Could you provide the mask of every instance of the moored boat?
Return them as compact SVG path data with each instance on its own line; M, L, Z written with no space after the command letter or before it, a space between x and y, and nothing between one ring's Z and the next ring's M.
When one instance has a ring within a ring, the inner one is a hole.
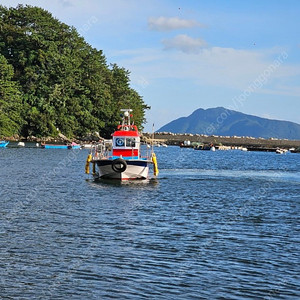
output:
M286 149L277 148L276 151L277 154L284 154L288 152L288 150Z
M18 142L17 146L20 147L25 147L25 143L23 142Z
M154 176L158 175L158 171L156 157L153 151L148 156L147 147L146 147L145 155L142 155L141 150L140 134L139 134L137 126L131 123L131 109L122 109L123 115L122 124L118 126L116 131L112 135L112 140L111 144L103 141L93 146L86 162L86 173L89 173L89 163L93 163L93 173L94 179L113 179L122 181L129 180L139 180L148 179L149 169L149 165L153 164Z
M91 149L93 145L94 144L86 144L88 143L84 144L83 143L82 148L87 149Z
M296 148L297 149L294 148L290 149L290 152L293 153L300 153L300 147Z
M201 144L199 145L195 147L194 146L194 150L204 150L208 151L212 150L210 151L214 151L217 149L212 145L214 144L205 145L207 144Z
M10 143L7 141L2 141L4 140L0 141L0 147L4 148L5 147Z

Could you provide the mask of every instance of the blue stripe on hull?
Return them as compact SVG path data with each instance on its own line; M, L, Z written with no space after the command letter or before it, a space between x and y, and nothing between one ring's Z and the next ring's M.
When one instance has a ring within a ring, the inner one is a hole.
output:
M47 149L80 149L81 146L79 145L72 146L70 145L43 145L40 147Z

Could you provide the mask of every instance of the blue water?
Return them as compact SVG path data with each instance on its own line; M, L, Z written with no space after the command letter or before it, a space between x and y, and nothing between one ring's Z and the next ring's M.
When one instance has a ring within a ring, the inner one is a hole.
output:
M160 172L158 179L143 183L114 184L105 182L96 184L84 172L87 150L69 150L17 149L9 148L0 150L0 299L300 299L299 215L300 201L300 154L279 155L272 153L229 151L208 152L169 147L156 149Z

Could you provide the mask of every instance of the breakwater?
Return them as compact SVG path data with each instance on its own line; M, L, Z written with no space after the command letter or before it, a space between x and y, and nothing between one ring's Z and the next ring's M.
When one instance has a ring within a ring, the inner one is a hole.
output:
M237 147L255 148L262 149L269 149L280 148L285 149L296 148L300 147L300 140L275 139L275 138L266 139L262 138L245 137L231 136L216 136L214 135L210 136L195 134L182 134L162 133L158 132L153 135L154 141L158 143L164 143L168 145L178 145L185 141L190 141L190 143L198 143L219 145ZM143 133L143 139L146 140L152 139L152 134L148 133Z

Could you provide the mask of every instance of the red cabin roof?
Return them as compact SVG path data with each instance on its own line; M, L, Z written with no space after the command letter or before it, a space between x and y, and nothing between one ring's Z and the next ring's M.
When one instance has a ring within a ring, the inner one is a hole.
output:
M120 130L122 131L117 131L112 134L112 136L130 136L137 137L139 136L138 132L134 131L126 131Z
M113 133L112 136L131 136L138 137L139 135L138 131L137 126L133 125L118 125L117 129L119 129ZM124 130L125 128L130 130Z

